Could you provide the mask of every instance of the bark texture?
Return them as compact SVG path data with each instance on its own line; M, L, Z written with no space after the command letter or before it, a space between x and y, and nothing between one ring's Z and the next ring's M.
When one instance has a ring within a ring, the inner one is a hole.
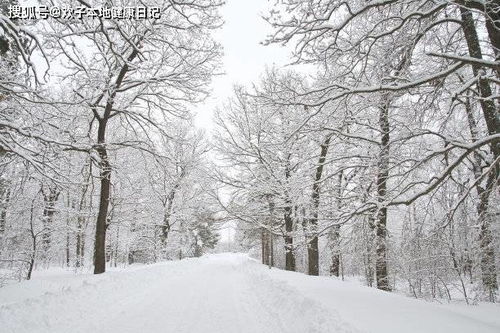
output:
M309 221L309 233L311 234L308 246L308 274L317 276L319 273L319 257L318 242L317 227L318 223L321 188L321 182L326 158L332 135L330 133L324 140L320 147L320 153L316 170L312 193L312 217Z

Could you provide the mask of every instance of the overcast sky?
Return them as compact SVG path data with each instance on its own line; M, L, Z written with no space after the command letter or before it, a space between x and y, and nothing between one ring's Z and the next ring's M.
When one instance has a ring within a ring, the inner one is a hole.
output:
M196 107L196 125L209 131L213 128L212 121L213 112L217 105L227 99L232 94L232 86L236 83L248 85L253 81L257 80L267 65L285 65L288 61L289 52L286 48L276 45L264 46L260 44L273 29L260 17L266 13L266 8L274 2L266 0L228 0L221 11L225 22L223 27L215 33L215 37L224 47L223 66L221 70L227 74L214 78L211 87L212 93L208 100Z

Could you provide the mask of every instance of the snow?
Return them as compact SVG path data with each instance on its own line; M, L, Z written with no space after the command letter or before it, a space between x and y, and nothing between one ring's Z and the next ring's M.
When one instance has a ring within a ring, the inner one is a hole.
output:
M173 332L177 333L190 332L273 332L385 332L500 332L500 306L492 304L478 306L440 305L385 292L328 277L310 277L303 274L270 269L243 254L218 254L195 259L188 259L145 266L135 266L98 275L78 274L62 270L35 274L33 280L0 288L0 332L13 332Z

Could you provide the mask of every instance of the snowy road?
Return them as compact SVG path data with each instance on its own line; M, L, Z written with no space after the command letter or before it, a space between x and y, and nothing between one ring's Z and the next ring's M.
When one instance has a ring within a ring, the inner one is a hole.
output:
M212 333L267 332L271 333L290 332L304 333L323 332L403 332L431 332L469 332L497 332L500 326L430 304L326 278L314 278L299 274L268 269L243 255L223 254L206 257L133 268L97 276L87 275L69 275L41 278L0 289L0 332L89 332L124 333L133 332ZM384 312L389 322L385 324L383 316Z
M302 297L294 296L294 291L269 278L259 270L261 266L242 255L216 255L198 259L189 259L178 262L154 265L127 272L113 272L100 276L89 276L82 280L61 282L67 287L16 303L4 305L0 310L0 332L104 332L108 333L149 332L195 333L252 332L274 333L287 332L327 332L335 328L335 332L354 332L339 322L333 322L331 315L317 304Z
M271 333L290 332L325 332L324 325L329 318L319 318L317 323L310 322L307 316L310 312L295 306L294 300L286 290L278 290L283 296L270 293L274 287L271 280L266 281L245 266L253 263L242 257L232 257L229 261L227 256L212 256L198 261L198 265L190 265L178 276L171 276L167 279L148 284L145 292L121 302L117 299L117 303L111 310L111 316L102 321L101 332L187 332L267 332ZM280 311L280 306L288 309L288 311ZM328 324L328 328L337 327Z

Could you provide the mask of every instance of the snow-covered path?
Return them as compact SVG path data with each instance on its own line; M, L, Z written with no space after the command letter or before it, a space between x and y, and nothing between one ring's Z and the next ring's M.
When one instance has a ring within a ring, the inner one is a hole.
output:
M327 332L332 329L336 332L353 332L344 323L331 321L335 318L320 306L266 277L266 268L242 255L214 255L198 259L187 259L182 261L153 265L123 272L112 272L97 276L74 277L65 281L48 281L45 285L32 287L34 293L39 293L37 297L3 305L0 309L0 332L120 332L166 332L179 333L212 332L216 333L231 332L267 332L271 333L290 332ZM37 288L54 290L40 294ZM29 286L33 281L24 283ZM14 289L19 286L7 286ZM0 289L0 304L2 294Z
M123 302L118 299L100 328L102 332L187 332L267 332L271 333L290 332L324 332L324 324L330 318L319 318L318 323L312 323L306 315L311 312L295 306L293 297L289 299L290 293L285 293L280 302L286 300L281 305L289 308L289 312L279 311L280 304L269 293L273 285L268 286L267 290L258 291L271 281L262 281L247 265L256 265L243 256L211 256L196 261L196 265L186 265L183 271L173 276L169 273L167 279L159 279L148 285L144 292ZM339 327L335 324L327 327Z
M500 325L431 304L327 278L315 278L300 274L268 269L244 255L232 254L223 254L128 269L96 276L88 275L66 275L54 277L45 277L5 287L0 289L0 332L120 332L225 333L250 332L254 333L265 332L275 333L286 332L308 333L317 332L403 332L429 332L429 328L434 332L499 332ZM492 317L500 309L494 305L490 310Z

